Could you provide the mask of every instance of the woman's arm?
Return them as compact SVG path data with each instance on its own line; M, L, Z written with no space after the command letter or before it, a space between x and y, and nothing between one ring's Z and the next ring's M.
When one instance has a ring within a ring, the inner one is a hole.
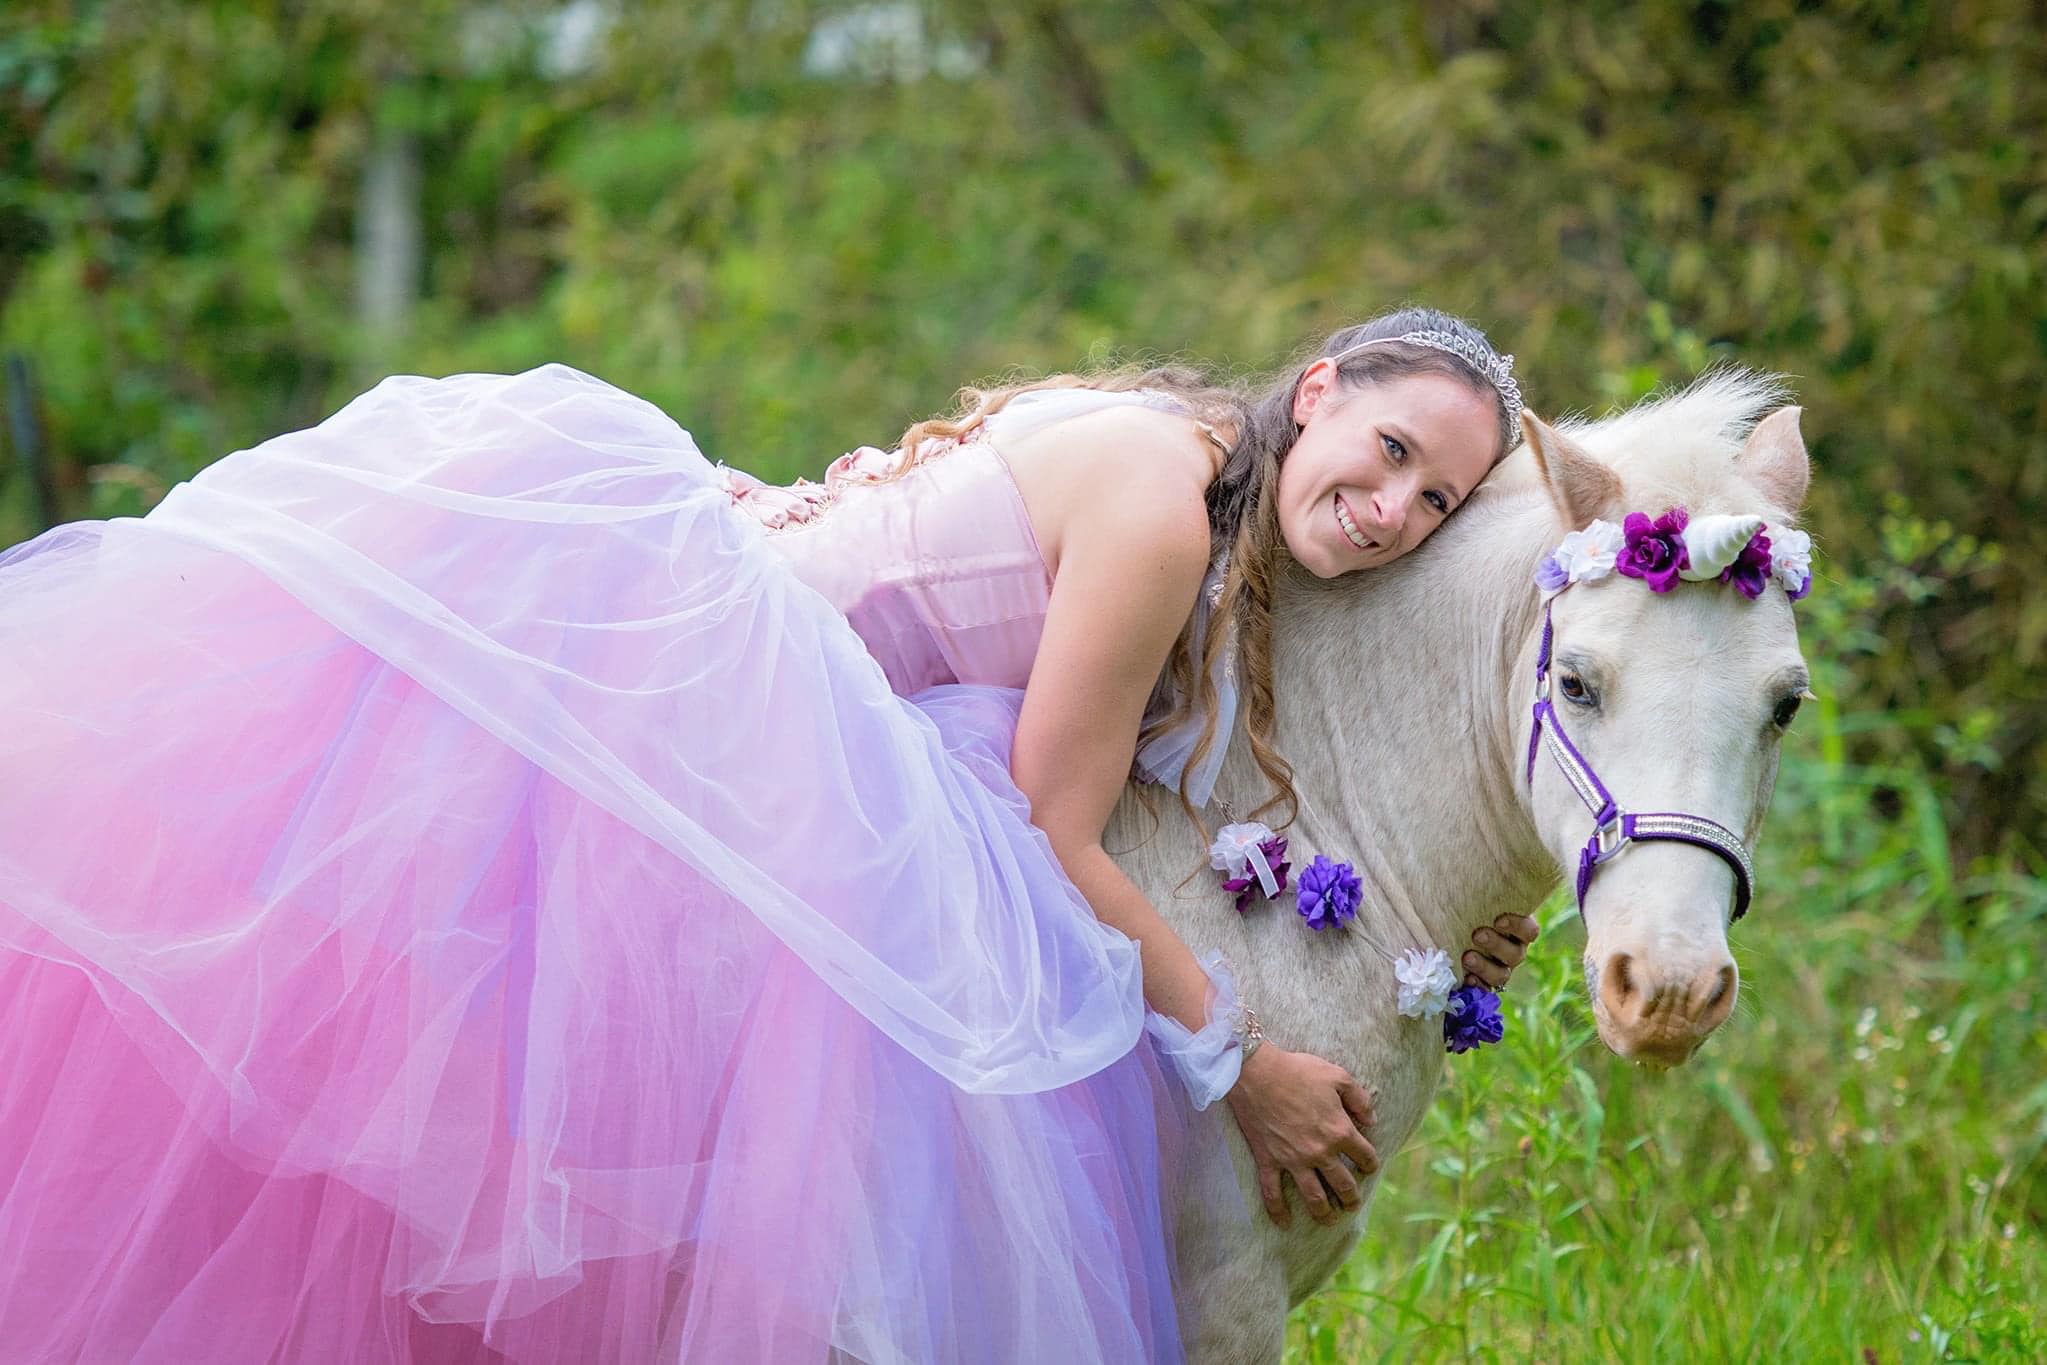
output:
M1103 452L1086 498L1060 510L1060 566L1016 732L1011 771L1065 870L1100 918L1140 944L1145 992L1151 1007L1196 1031L1204 1026L1209 980L1190 949L1101 847L1107 820L1127 781L1145 704L1200 587L1210 551L1203 492L1206 454L1173 446L1170 433L1159 433L1160 448ZM1276 1222L1289 1220L1279 1173L1291 1172L1312 1214L1325 1222L1360 1203L1352 1166L1369 1175L1377 1158L1359 1129L1370 1122L1369 1100L1353 1078L1331 1063L1269 1044L1255 1052L1228 1098L1259 1167L1262 1195Z
M1208 532L1198 484L1188 479L1186 487L1157 489L1147 498L1108 496L1076 511L1063 529L1060 567L1020 716L1010 761L1014 780L1031 802L1033 822L1046 833L1065 870L1099 916L1141 945L1146 996L1152 1008L1198 1031L1204 1022L1208 978L1191 952L1100 846L1107 820L1127 781L1144 706L1201 583L1207 565ZM1156 459L1128 458L1128 464L1158 466Z

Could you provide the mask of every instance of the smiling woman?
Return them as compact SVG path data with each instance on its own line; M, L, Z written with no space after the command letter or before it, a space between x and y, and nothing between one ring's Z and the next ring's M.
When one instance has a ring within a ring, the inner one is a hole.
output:
M1293 406L1302 430L1280 473L1279 526L1294 559L1324 579L1389 562L1413 548L1462 503L1503 451L1491 421L1498 399L1459 377L1431 371L1390 378L1357 389L1338 386L1336 363L1318 361L1304 377Z

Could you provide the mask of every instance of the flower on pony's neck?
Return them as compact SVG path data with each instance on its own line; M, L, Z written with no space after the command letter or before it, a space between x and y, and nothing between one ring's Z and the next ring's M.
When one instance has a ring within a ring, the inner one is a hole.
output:
M1432 946L1425 952L1414 949L1405 950L1393 964L1397 985L1397 1010L1403 1016L1420 1019L1431 1018L1443 1013L1457 984L1457 978L1448 953Z
M1318 931L1354 919L1362 899L1362 884L1349 863L1336 862L1319 853L1299 877L1297 887L1297 911L1310 926Z
M1500 1042L1504 1035L1504 1024L1498 995L1485 985L1466 985L1453 992L1442 1020L1447 1050L1453 1053L1462 1053L1482 1045Z
M1241 912L1248 908L1253 886L1262 889L1268 898L1275 897L1285 890L1290 864L1282 860L1288 842L1261 822L1251 821L1226 824L1218 832L1210 847L1211 867L1225 874L1223 889L1236 894L1236 908Z
M1645 513L1628 513L1623 528L1625 543L1617 557L1615 567L1620 574L1642 580L1656 593L1667 593L1678 585L1681 571L1690 566L1690 556L1682 534L1690 516L1684 507L1672 507L1653 521Z
M1276 883L1276 890L1269 892L1268 896L1275 896L1287 888L1291 863L1283 859L1288 844L1285 837L1275 836L1261 841L1256 845ZM1244 869L1239 875L1225 879L1221 884L1225 891L1236 893L1235 907L1240 913L1248 909L1253 890L1260 887L1260 879L1255 868L1246 856Z

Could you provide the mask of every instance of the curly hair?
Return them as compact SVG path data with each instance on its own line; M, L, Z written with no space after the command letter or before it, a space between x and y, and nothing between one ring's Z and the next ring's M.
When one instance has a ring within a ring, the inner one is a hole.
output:
M1275 791L1253 814L1285 806L1284 827L1299 811L1290 765L1274 746L1275 704L1271 655L1274 587L1286 552L1278 521L1276 492L1281 465L1302 430L1293 420L1294 400L1306 369L1319 358L1334 356L1365 341L1381 341L1338 362L1336 380L1342 392L1413 375L1436 374L1456 379L1492 399L1498 420L1498 460L1519 436L1504 399L1486 375L1453 352L1394 340L1414 331L1447 332L1475 344L1484 357L1497 354L1483 332L1470 324L1431 308L1406 308L1339 329L1300 351L1274 375L1262 381L1233 382L1195 367L1121 365L994 386L961 388L952 415L917 421L902 436L899 474L933 451L964 439L1021 393L1038 389L1083 388L1112 392L1151 390L1169 393L1197 420L1235 429L1219 475L1206 492L1212 562L1228 562L1208 631L1197 633L1192 610L1166 661L1159 688L1170 689L1171 705L1147 724L1138 743L1180 724L1198 710L1207 719L1184 770L1192 772L1215 744L1231 737L1216 734L1218 701L1212 679L1222 651L1235 640L1246 738L1255 762ZM1196 829L1204 825L1184 790L1179 801Z

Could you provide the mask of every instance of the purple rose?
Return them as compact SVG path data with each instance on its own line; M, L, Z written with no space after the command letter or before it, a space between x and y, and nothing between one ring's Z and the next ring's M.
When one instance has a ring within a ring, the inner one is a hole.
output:
M1300 877L1297 889L1297 909L1310 926L1319 932L1332 925L1338 925L1354 917L1362 898L1362 884L1349 863L1334 862L1324 855L1318 855Z
M1282 860L1287 847L1287 840L1279 835L1261 842L1258 846L1276 879L1278 890L1283 892L1287 886L1290 863ZM1235 908L1240 912L1247 910L1253 891L1261 887L1255 869L1247 863L1245 876L1223 880L1223 890L1236 893Z
M1616 561L1616 571L1626 576L1642 579L1655 593L1668 593L1680 582L1680 571L1690 566L1690 558L1682 534L1688 522L1688 512L1682 507L1673 507L1652 522L1644 513L1629 513L1623 525L1625 544Z
M1482 985L1465 985L1452 992L1442 1019L1447 1051L1461 1054L1482 1045L1500 1042L1505 1031L1499 998L1492 990Z
M1770 580L1773 570L1770 538L1759 528L1734 561L1720 573L1720 581L1731 584L1749 600L1758 598Z
M1568 571L1559 563L1556 555L1553 554L1544 558L1535 571L1534 580L1540 590L1546 592L1558 591L1569 583Z

